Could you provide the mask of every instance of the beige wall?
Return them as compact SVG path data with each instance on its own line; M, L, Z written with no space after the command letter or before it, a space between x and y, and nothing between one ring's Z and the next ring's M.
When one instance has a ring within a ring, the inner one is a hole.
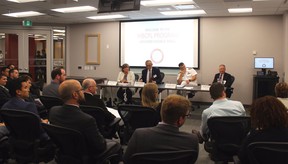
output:
M257 51L257 57L269 57L273 56L275 59L275 69L282 79L284 70L283 66L284 52L283 43L283 20L282 16L262 16L258 17L234 17L200 18L200 68L198 71L198 83L205 84L210 84L215 73L217 73L219 64L226 64L227 72L233 74L236 78L234 85L235 90L232 99L239 100L246 104L252 103L253 79L253 75L258 71L253 68L254 56L251 51ZM67 41L67 69L68 75L85 76L106 77L112 80L116 80L119 70L119 22L110 22L108 23L98 23L74 25L69 26L67 30L68 34ZM78 70L77 68L80 64L84 69L85 63L85 34L96 34L101 33L101 64L97 66L97 70ZM177 70L160 70L166 73L165 82L175 82ZM196 101L211 101L210 97L208 93L198 93L195 98ZM138 73L141 71L136 69L134 72Z

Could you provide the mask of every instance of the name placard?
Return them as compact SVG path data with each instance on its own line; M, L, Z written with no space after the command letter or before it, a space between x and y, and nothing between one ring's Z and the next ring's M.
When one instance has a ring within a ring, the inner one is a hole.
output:
M134 86L139 87L144 87L145 83L143 82L136 82L135 81Z
M173 89L176 88L176 84L172 84L166 83L165 86L165 88L169 88Z
M209 85L201 85L201 90L204 90L209 91L210 87Z
M117 85L117 81L109 81L108 80L107 85L116 86Z

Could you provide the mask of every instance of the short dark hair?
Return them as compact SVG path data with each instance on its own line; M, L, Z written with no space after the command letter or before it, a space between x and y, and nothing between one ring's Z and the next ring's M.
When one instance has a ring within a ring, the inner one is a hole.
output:
M0 74L0 78L4 77L2 76L8 77L6 75L2 74Z
M220 83L216 82L214 83L213 83L210 87L209 91L212 99L215 100L223 96L222 95L222 94L224 90L224 85Z
M251 121L251 126L256 129L263 130L273 128L287 128L288 126L288 115L287 110L283 103L279 100L276 98L272 96L265 96L255 100L252 104L250 111Z
M64 68L56 68L52 70L51 74L51 78L54 79L55 79L57 75L61 76L62 72L60 71Z
M25 80L26 83L28 80L32 81L32 78L28 75L24 75L20 76Z
M14 71L18 69L15 68L13 68L9 70L9 77L10 75L10 74L14 73Z
M16 95L16 90L21 90L22 86L22 82L26 82L25 79L26 78L21 77L20 78L14 79L13 79L9 82L10 84L9 92L12 97L15 97Z
M165 123L173 125L180 117L185 117L185 116L190 108L191 108L191 104L189 100L182 96L174 94L172 94L165 98L162 104L161 109L161 117L163 121Z
M178 67L180 67L184 65L183 61L182 63L181 61L178 65Z
M1 68L1 72L5 72L6 69L10 69L9 68L8 66L4 66Z

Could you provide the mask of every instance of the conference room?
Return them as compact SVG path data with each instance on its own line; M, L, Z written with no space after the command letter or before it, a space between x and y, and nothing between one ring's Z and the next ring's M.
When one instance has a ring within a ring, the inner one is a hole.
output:
M288 81L286 74L288 67L287 61L288 57L287 46L288 31L287 0L192 0L170 3L164 1L159 4L145 4L149 0L130 0L124 1L117 7L111 7L113 1L91 0L38 0L34 2L11 1L3 0L0 4L0 61L1 67L10 64L14 64L20 73L31 73L33 81L40 81L48 84L52 81L50 74L54 67L63 66L68 77L84 78L89 77L103 79L99 84L105 81L116 81L122 65L127 62L130 66L130 70L141 77L141 73L145 66L145 60L153 60L153 67L158 67L165 75L163 80L164 84L177 84L178 64L183 61L188 68L194 68L197 73L197 82L200 87L211 84L220 64L226 64L226 71L235 77L233 85L234 90L231 99L242 102L244 106L248 108L255 98L255 75L263 69L255 67L255 58L273 58L273 67L266 70L277 71L278 75L278 82ZM200 109L196 108L194 112L198 122L194 128L195 119L188 120L191 124L184 124L183 128L189 132L193 129L199 128L202 110L212 104L213 100L208 92L198 91L191 100L194 104L200 104ZM205 151L200 143L199 157L196 163L211 163L207 153L201 156ZM72 12L58 10L60 8L75 7L78 6L91 6L83 11ZM39 16L8 16L11 14L26 11L37 11ZM162 100L175 91L165 91L160 92ZM229 9L246 8L248 12L235 13ZM133 97L138 101L140 96L137 92ZM41 53L36 58L37 50ZM100 86L97 93L100 94Z

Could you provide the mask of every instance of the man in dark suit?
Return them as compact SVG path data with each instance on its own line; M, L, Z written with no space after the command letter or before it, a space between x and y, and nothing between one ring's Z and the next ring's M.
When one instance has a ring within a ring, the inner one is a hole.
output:
M105 140L102 135L101 135L97 126L96 121L93 117L81 111L79 107L80 102L85 101L83 90L80 84L77 80L66 80L60 84L59 89L59 93L65 104L63 106L59 106L53 107L50 111L49 116L49 120L51 124L53 124L73 129L78 131L83 134L84 137L87 144L87 151L90 156L96 158L97 155L103 154L100 156L108 156L112 154L119 153L120 155L121 149L120 144L114 141L110 140Z
M153 64L151 60L148 60L145 62L146 68L142 70L142 78L141 76L142 81L146 83L151 82L159 84L162 82L161 79L160 70L158 68L154 67L153 66L152 68Z
M11 95L10 95L9 91L5 86L7 82L7 77L5 75L1 74L0 77L0 109L4 104L5 103L11 99Z
M185 122L187 116L191 107L190 101L182 96L176 95L169 95L163 102L161 109L161 113L162 121L157 126L148 128L142 128L136 129L131 138L128 145L124 156L124 160L127 161L130 159L133 154L138 153L150 152L165 151L190 150L199 151L198 140L197 136L195 134L183 132L179 131L179 129Z
M232 93L231 88L232 84L234 81L234 79L231 74L227 73L226 72L226 68L224 64L220 64L222 65L219 65L219 73L215 74L212 84L216 82L218 82L224 85L226 94L226 97L230 98Z

